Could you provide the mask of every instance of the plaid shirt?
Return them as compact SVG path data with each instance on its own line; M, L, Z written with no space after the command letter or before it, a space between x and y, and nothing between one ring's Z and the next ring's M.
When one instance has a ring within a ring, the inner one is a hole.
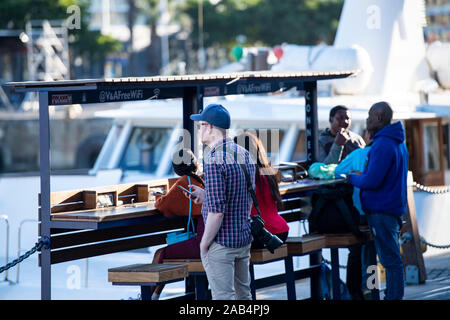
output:
M250 225L250 213L252 204L252 200L247 188L247 182L243 171L239 163L245 163L254 189L255 185L254 179L256 168L255 162L250 156L249 152L236 144L229 137L214 145L209 152L205 152L204 164L205 182L205 199L202 206L202 213L205 224L207 217L210 212L223 213L224 215L222 224L215 239L216 242L226 247L235 248L239 248L250 244L253 239L251 234ZM237 157L239 162L235 162Z

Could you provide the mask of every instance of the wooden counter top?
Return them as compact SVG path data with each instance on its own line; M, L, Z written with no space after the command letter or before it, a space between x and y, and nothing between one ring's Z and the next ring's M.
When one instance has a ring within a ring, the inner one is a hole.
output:
M153 203L145 203L147 204L126 205L115 207L95 209L74 211L59 213L55 213L51 214L51 220L56 221L82 221L101 222L135 218L154 215L160 213L155 207Z

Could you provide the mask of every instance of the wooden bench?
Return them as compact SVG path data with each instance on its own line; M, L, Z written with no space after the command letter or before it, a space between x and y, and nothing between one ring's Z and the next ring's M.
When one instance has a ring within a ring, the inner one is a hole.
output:
M287 263L293 267L293 256L299 256L310 255L310 267L306 269L293 272L294 276L294 282L299 279L310 278L311 280L310 291L312 299L321 299L320 284L320 272L321 267L320 262L317 256L321 256L321 251L325 246L325 235L302 235L304 236L292 237L288 237L286 241L288 252ZM296 296L295 289L295 284L294 287L294 296ZM316 259L311 259L313 258L315 254Z
M341 248L348 248L354 245L359 244L365 244L364 240L371 240L372 236L370 230L365 227L359 229L364 235L364 239L359 239L354 235L350 233L340 234L325 234L325 248L330 249L331 257L332 286L334 300L340 300L341 296L340 283L341 283L339 273L339 255L338 250ZM379 290L373 288L372 292L372 299L379 300Z
M289 255L298 256L304 255L309 253L315 251L323 249L326 245L326 236L320 234L314 235L308 234L310 235L306 235L298 237L288 237L286 241L288 252Z
M272 253L267 249L252 249L251 252L250 264L251 288L252 299L256 301L256 289L273 285L269 278L264 278L255 280L254 265L258 265L277 261L284 260L285 268L284 281L286 284L287 294L289 300L295 300L295 281L293 275L293 266L288 260L288 252L287 245L283 244Z
M188 277L186 280L186 294L188 294L194 290L195 298L197 300L205 300L209 297L208 288L208 283L206 275L201 259L164 259L163 262L165 264L182 264L186 266L188 271ZM192 278L193 284L189 283Z
M134 264L126 266L108 269L108 281L115 285L137 285L141 286L141 296L142 300L151 300L151 286L155 286L181 280L188 276L188 267L183 264L172 265L160 264Z
M254 265L258 265L285 259L288 257L287 245L285 244L274 250L273 254L266 249L255 249L251 250L250 266L251 286L252 298L256 300L256 289L267 286L264 282L264 279L255 280L254 275ZM207 298L207 281L206 274L200 259L164 259L163 264L182 264L186 265L188 269L189 277L193 277L195 288L195 295L197 300L201 300ZM288 297L295 299L295 296L291 297L292 287L296 283L290 283L286 278L288 293ZM291 271L287 268L284 276L288 277Z

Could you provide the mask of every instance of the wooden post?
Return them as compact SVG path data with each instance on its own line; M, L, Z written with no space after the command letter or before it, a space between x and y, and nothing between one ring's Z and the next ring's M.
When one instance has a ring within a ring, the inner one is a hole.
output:
M412 182L413 182L412 176L412 172L408 171L408 176L407 199L407 211L404 217L406 231L412 236L412 240L402 243L402 249L403 255L402 255L404 266L405 267L408 265L414 265L418 267L419 271L419 283L424 283L426 279L426 271L423 257L420 244L420 240L417 223Z

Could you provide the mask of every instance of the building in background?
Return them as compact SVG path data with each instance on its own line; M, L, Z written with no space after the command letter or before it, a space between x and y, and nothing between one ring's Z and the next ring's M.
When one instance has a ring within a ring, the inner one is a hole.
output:
M424 29L424 33L426 41L430 43L434 41L450 42L450 0L426 0L426 15L427 25Z

